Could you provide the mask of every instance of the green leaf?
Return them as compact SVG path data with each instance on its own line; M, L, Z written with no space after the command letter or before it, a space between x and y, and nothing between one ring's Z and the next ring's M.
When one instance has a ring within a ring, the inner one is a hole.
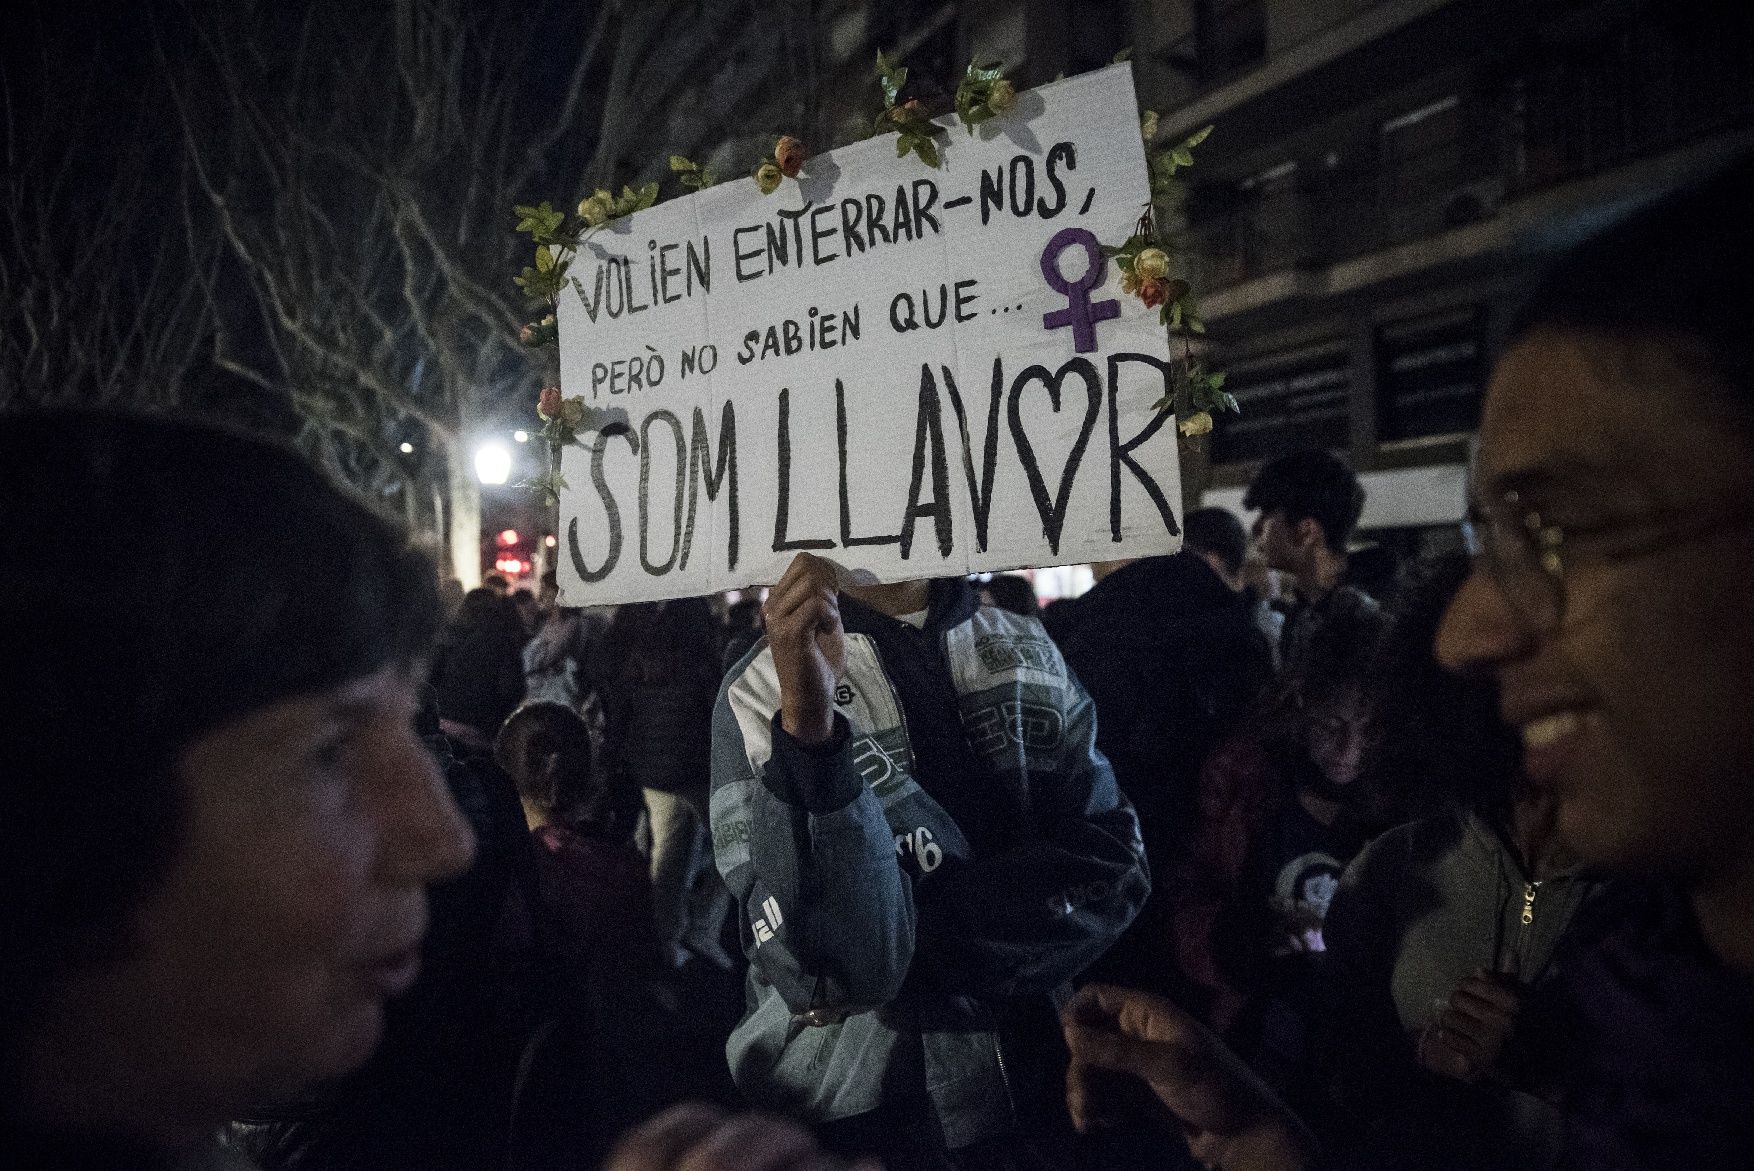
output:
M1187 325L1190 330L1197 334L1203 334L1207 331L1204 322L1196 317L1189 317L1187 320Z
M1193 158L1191 153L1186 147L1177 147L1170 152L1170 157L1177 167L1188 167L1193 165Z
M1220 392L1215 396L1218 403L1224 410L1240 413L1240 405L1235 396L1227 392Z
M698 165L686 157L678 155L671 155L669 161L671 172L679 174L688 174L697 173L700 169Z
M932 138L924 135L919 135L916 142L915 150L921 160L934 169L940 167L940 156L936 145Z
M1170 303L1167 307L1169 312L1167 324L1172 328L1180 328L1183 320L1182 304L1178 301Z
M555 266L553 253L547 244L537 246L535 250L535 262L537 271L545 274L552 272Z
M1180 144L1183 149L1190 150L1204 142L1214 129L1213 125L1208 125L1193 133Z
M1131 46L1127 46L1116 52L1111 61L1114 65L1126 62L1130 60L1132 56L1133 50Z
M913 148L914 135L907 133L900 133L897 138L896 153L898 158L906 156Z
M876 73L883 93L886 107L893 107L896 103L899 93L905 84L909 70L879 49L877 55Z
M1227 377L1227 372L1220 371L1209 376L1208 380L1208 384L1212 390L1216 391L1222 388Z
M643 210L653 206L658 196L659 190L659 184L655 181L649 181L640 188L637 194L636 210Z

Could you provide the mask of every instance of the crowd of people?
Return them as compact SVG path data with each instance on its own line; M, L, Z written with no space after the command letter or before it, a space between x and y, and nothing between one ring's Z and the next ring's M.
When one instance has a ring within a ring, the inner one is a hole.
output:
M209 424L99 411L39 411L0 419L0 666L9 700L0 787L1 1154L15 1167L774 1170L880 1165L898 1169L1732 1168L1754 1164L1754 636L1745 617L1754 576L1754 352L1749 349L1754 165L1746 161L1628 218L1561 259L1524 308L1491 381L1473 475L1472 548L1408 564L1392 586L1350 556L1366 497L1352 468L1328 452L1296 452L1263 465L1246 494L1254 532L1222 509L1187 514L1180 553L1098 565L1094 589L1042 611L1021 577L852 584L830 562L802 553L762 599L683 599L587 612L496 576L465 594L398 530L286 448ZM33 552L72 532L75 590L40 573Z

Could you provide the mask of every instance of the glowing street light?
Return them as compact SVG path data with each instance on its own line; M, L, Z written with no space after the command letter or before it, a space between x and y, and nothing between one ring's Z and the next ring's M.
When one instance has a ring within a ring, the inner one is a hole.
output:
M399 449L404 454L412 454L415 450L412 444L408 442L402 442Z
M512 465L511 453L500 443L487 443L479 447L475 454L475 466L479 481L486 485L503 485L508 481Z
M530 437L527 431L521 429L513 432L513 437L515 441L521 444L528 442Z

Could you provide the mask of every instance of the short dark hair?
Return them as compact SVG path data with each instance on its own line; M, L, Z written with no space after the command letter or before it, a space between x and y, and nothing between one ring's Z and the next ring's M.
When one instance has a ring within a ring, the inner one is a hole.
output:
M511 713L498 731L494 748L496 763L515 780L520 796L544 808L565 810L587 796L593 784L594 753L587 725L575 711L559 702L537 700L525 703ZM538 785L524 773L519 756L560 753L568 767L552 785Z
M495 762L516 781L520 797L549 812L570 827L623 841L631 834L642 806L638 788L616 783L609 770L597 768L589 727L575 710L557 702L537 700L524 703L506 719L495 740ZM520 759L558 753L565 764L559 775L546 782L527 773Z
M1343 552L1364 508L1365 492L1351 467L1337 456L1324 450L1303 450L1272 460L1260 469L1244 495L1243 506L1266 515L1281 510L1292 525L1311 518L1321 524L1327 545L1336 552Z
M1754 423L1754 330L1750 329L1748 309L1754 294L1754 154L1744 154L1714 176L1657 200L1554 262L1514 320L1509 339L1513 342L1539 328L1570 330L1606 337L1693 341L1711 377L1708 384L1730 391L1730 402Z
M403 533L284 446L209 425L133 414L58 410L0 415L0 679L8 710L0 728L0 890L0 999L15 1013L74 966L100 961L124 941L126 918L175 855L183 807L175 770L183 749L205 732L284 698L321 691L425 653L437 618L436 573ZM62 570L44 574L44 551L52 551Z
M1247 557L1248 537L1241 520L1233 513L1221 507L1204 507L1188 513L1184 519L1183 532L1185 544L1195 552L1210 554L1218 558L1231 574L1239 573Z

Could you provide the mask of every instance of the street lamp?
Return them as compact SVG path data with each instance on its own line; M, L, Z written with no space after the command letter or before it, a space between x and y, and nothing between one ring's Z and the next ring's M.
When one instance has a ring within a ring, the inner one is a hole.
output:
M475 454L475 466L479 481L486 485L502 485L506 483L511 472L512 460L510 452L501 443L487 443L479 446Z
M520 444L527 443L530 437L528 432L520 429L513 432L513 439Z

